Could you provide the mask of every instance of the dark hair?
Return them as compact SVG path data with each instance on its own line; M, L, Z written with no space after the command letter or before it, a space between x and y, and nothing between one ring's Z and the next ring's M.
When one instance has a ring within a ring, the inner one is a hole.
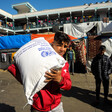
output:
M107 49L106 48L104 45L101 45L99 49L100 50L102 51Z
M70 39L68 35L62 32L56 32L54 37L54 41L57 41L58 43L62 43L63 41L69 43L70 41Z

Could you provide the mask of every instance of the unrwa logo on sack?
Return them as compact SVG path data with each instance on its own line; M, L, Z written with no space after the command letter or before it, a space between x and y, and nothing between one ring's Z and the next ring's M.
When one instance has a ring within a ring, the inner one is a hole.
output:
M41 54L42 57L47 57L48 56L55 55L57 54L53 51L42 51Z

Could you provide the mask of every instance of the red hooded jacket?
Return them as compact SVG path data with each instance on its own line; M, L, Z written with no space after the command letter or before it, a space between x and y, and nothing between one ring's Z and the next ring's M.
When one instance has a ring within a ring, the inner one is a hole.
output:
M59 83L52 81L47 84L44 88L34 95L33 99L34 101L32 107L36 109L36 110L43 111L49 111L58 106L59 102L60 104L62 94L60 92L60 88L66 90L72 89L71 88L71 81L69 71L68 72L69 65L67 62L64 67L62 69L62 74L61 72L62 78L62 79L60 83ZM19 72L19 70L18 70L16 65L14 64L12 64L12 65L8 67L8 71L22 84L21 78Z

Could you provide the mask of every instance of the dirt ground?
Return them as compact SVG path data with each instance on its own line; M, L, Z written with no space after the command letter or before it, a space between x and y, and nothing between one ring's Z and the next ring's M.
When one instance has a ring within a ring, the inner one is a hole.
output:
M72 75L71 74L72 86L71 90L67 91L65 91L61 90L62 94L63 94L62 99L63 104L65 112L112 112L112 94L112 84L111 86L112 75L110 75L110 79L109 96L110 104L107 104L103 102L103 87L101 87L101 93L100 97L101 101L99 105L95 106L94 104L95 98L95 81L93 75L90 73L83 74L79 74L75 73L76 74ZM26 106L23 110L23 108L26 103L26 97L25 97L22 85L8 72L6 71L0 70L0 112L30 112L30 105Z

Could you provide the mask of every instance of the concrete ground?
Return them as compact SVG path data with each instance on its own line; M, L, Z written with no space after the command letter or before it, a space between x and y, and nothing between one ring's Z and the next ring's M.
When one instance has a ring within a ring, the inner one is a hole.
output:
M72 75L71 74L72 86L71 90L67 91L62 91L63 97L62 95L62 100L65 112L112 112L112 102L112 87L111 83L112 77L110 74L110 81L109 96L110 104L107 104L103 102L103 88L101 88L101 100L100 104L96 106L94 105L95 97L95 81L93 75L90 73L83 74L79 74L75 73L76 74ZM30 107L29 105L27 106L23 109L23 108L26 103L26 97L25 97L22 85L8 72L6 71L0 70L0 112L30 112Z

